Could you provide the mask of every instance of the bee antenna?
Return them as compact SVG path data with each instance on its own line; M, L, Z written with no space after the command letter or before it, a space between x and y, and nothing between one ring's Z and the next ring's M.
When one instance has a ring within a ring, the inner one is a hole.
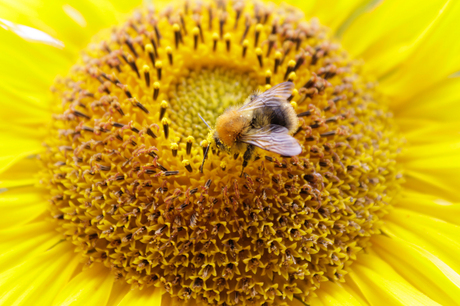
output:
M207 157L209 151L210 145L208 145L204 154L204 155L201 167L200 168L200 173L203 173L203 169L205 161ZM201 119L201 116L200 117Z
M208 128L209 130L213 130L212 129L202 116L198 113L199 118L201 119Z

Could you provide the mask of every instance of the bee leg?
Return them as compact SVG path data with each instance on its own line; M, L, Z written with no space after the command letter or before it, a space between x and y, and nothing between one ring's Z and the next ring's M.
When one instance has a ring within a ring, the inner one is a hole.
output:
M209 151L210 145L207 146L209 147L207 147L203 157L203 159L200 169L200 173L203 173L203 169L205 161L207 157Z
M241 171L240 177L242 177L244 170L244 168L248 165L248 161L250 160L254 151L254 146L252 145L248 145L246 150L243 156L242 173Z

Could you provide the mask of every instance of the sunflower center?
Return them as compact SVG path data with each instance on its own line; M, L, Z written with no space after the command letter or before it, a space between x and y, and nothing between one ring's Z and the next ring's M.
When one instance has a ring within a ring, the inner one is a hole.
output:
M53 88L55 95L55 114L51 122L45 150L41 155L42 166L41 181L50 191L50 211L63 235L73 243L88 263L102 262L120 278L137 287L156 286L167 292L179 304L190 298L204 304L283 305L294 298L306 302L323 281L341 281L358 252L369 246L369 237L379 232L380 223L399 187L399 177L395 161L399 144L391 117L372 83L360 73L360 65L349 59L339 45L328 39L327 30L316 22L303 20L302 13L293 7L241 2L177 2L163 11L141 10L100 43L93 44L66 78L57 80ZM258 148L241 176L243 155L210 150L203 171L199 171L208 142L204 140L208 132L198 113L212 126L226 107L242 103L254 89L263 91L284 81L294 82L295 88L288 99L300 120L294 136L303 148L300 155L288 158Z
M200 115L210 124L214 124L217 117L224 112L225 109L232 105L242 104L247 97L251 94L258 85L251 76L254 74L250 72L246 73L220 67L216 67L211 69L192 70L175 84L175 89L172 94L170 99L171 107L169 114L172 129L176 131L183 137L192 136L199 141L202 141L208 133L208 129L198 115Z

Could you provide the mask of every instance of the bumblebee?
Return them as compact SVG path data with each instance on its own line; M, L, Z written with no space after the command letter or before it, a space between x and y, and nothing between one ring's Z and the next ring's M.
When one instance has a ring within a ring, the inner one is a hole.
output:
M295 111L287 99L291 96L294 85L292 82L285 82L277 85L262 93L256 93L248 97L242 106L228 108L222 115L217 118L215 129L212 129L208 136L208 142L215 145L218 150L226 152L230 154L238 154L243 153L243 171L253 156L256 147L285 156L295 156L300 154L302 150L300 145L296 139L291 136L298 128L298 119ZM208 145L201 168L201 172L203 167L209 148Z

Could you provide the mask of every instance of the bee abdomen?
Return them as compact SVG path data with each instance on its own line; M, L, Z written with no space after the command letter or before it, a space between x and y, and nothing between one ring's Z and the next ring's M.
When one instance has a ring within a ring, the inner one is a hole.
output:
M254 115L253 126L257 128L272 124L278 125L286 127L290 133L296 132L298 125L298 119L294 110L289 103L287 103L279 107L266 107L257 111L259 113Z

